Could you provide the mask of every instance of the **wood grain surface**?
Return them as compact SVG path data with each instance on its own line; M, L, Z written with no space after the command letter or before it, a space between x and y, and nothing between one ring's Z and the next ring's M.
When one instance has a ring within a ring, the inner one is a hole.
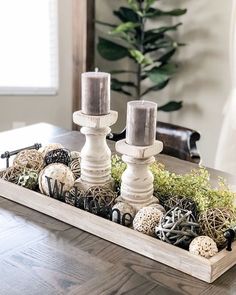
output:
M0 198L0 295L20 294L25 295L44 294L89 294L153 294L168 295L172 294L211 295L236 295L236 267L232 268L210 285L197 279L116 245L33 210L10 201ZM84 139L80 134L59 129L58 133L51 136L47 141L64 143L69 148L79 150L83 144ZM195 165L162 155L158 159L166 164L166 168L182 173L190 170ZM0 133L0 147L14 146L14 132L20 131L12 131L4 134L4 142ZM224 176L232 185L236 185L236 177L210 170L213 183L219 174ZM19 144L32 144L31 138L24 136ZM42 129L37 135L37 142L44 138L46 130ZM21 130L21 134L25 133Z

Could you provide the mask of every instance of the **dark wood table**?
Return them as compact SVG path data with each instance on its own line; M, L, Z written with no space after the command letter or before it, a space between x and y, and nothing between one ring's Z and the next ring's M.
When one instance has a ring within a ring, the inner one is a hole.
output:
M177 294L228 295L236 294L236 267L234 267L212 284L208 284L197 279L116 245L40 213L0 197L0 295L13 295L17 294L24 295L47 295L74 294L78 295L109 294L158 294L162 295ZM4 151L31 145L37 142L61 142L65 147L75 150L80 150L84 142L84 137L78 132L67 130L46 124L38 124L32 126L0 133L0 153ZM187 172L196 165L166 156L160 155L158 160L165 164L168 169L181 173ZM236 184L236 177L210 169L213 181L220 175L226 177L231 184ZM113 150L115 144L109 143ZM0 161L2 167L4 162Z

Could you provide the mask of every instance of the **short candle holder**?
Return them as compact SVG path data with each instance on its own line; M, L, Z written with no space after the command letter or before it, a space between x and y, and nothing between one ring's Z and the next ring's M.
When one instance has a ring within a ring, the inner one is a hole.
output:
M107 186L110 188L114 188L114 182L111 176L111 152L107 144L106 139L107 134L109 134L111 130L109 127L117 121L118 115L117 111L110 111L109 114L97 116L89 115L82 113L82 111L78 111L73 114L73 122L79 126L83 126L80 131L84 134L86 138L86 142L81 151L81 174L80 178L75 181L75 186L82 190L86 190L93 186Z
M155 160L154 156L158 154L162 151L163 147L163 143L159 141L155 141L153 145L149 146L136 146L127 144L125 140L121 140L116 143L116 150L123 155L122 157L123 161L127 164L127 168L122 175L121 184L121 194L119 198L120 201L126 202L133 206L137 211L144 207L158 202L157 198L153 196L153 184L154 178L149 168L150 164L152 164Z

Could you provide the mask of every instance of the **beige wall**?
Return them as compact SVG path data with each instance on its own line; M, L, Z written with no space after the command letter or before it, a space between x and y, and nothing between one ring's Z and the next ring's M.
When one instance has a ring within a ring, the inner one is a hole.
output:
M232 0L225 1L219 0L164 0L163 8L174 7L188 8L188 13L172 22L181 20L184 24L178 32L177 37L188 45L180 50L177 58L181 63L182 67L181 71L164 91L158 92L146 98L162 103L170 99L184 100L184 106L182 110L168 115L160 112L159 119L199 130L203 134L199 146L203 159L203 164L213 167L216 150L218 140L223 118L222 111L230 90L230 76L229 55L230 21L232 6ZM114 7L118 7L123 1L97 0L97 19L109 21L115 20L110 12ZM124 126L126 109L125 104L128 99L124 97L112 92L112 104L114 109L120 111L119 117L119 121L115 128L117 130ZM97 56L97 65L102 69L113 68L113 64L104 60ZM129 67L128 60L122 60L123 66ZM101 34L99 28L97 33Z
M72 11L71 6L71 0L59 0L59 46L59 88L58 95L54 96L0 96L0 131L3 130L11 129L14 122L25 122L26 125L42 121L52 123L62 127L71 128L72 121L72 50L72 37L71 15Z

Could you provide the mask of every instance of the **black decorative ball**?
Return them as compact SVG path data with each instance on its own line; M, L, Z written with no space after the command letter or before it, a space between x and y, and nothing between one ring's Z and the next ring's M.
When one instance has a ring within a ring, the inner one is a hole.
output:
M44 161L46 165L48 165L54 163L60 163L65 165L68 166L71 160L70 155L70 151L66 149L62 148L58 149L56 149L48 152L45 156Z
M164 207L166 211L168 211L174 208L174 207L178 207L185 210L191 211L193 215L197 218L198 212L196 204L192 199L183 197L174 196L167 199L163 202L163 207Z

